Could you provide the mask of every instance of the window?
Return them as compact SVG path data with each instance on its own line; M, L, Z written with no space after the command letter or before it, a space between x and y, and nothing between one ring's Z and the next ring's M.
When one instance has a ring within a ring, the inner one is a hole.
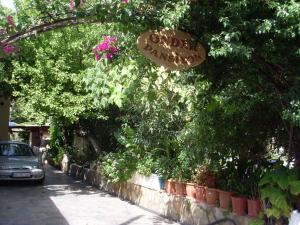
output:
M16 144L10 143L6 143L4 144L0 144L0 156L33 156L33 153L30 147L24 144Z

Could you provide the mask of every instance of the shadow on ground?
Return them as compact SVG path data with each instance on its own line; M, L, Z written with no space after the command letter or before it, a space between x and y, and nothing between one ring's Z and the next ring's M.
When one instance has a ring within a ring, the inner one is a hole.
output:
M132 205L121 201L117 198L92 186L86 184L79 180L76 180L47 165L45 184L40 185L29 182L17 181L19 182L0 182L0 225L82 225L134 225L149 224L160 225L173 224L169 220L144 211L139 208Z
M53 202L50 197L51 193L50 193L43 189L43 187L35 185L29 182L0 182L0 225L70 225Z

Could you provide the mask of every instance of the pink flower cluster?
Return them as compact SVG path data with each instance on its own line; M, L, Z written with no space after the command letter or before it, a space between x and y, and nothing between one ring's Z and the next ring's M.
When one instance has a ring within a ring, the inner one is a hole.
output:
M122 0L122 3L127 4L128 4L129 0Z
M2 47L4 48L2 48L4 53L8 55L10 55L10 54L19 52L20 50L19 48L11 44L7 44Z
M75 9L76 3L75 5L75 0L70 0L69 5L70 10L72 13Z
M70 0L69 3L69 8L72 13L73 13L76 7L77 7L76 4L75 0ZM86 1L87 0L80 0L80 2L79 7L83 5Z
M104 41L98 44L93 50L94 55L96 60L99 61L103 56L110 61L112 60L114 56L118 53L118 48L116 47L117 37L113 36L104 36Z
M14 27L15 26L13 17L10 15L8 16L7 17L7 21L8 27Z
M14 20L13 17L14 16L8 15L6 18L7 27L5 28L0 26L0 36L3 35L7 34L7 31L8 33L11 29L12 28L16 27L15 26Z

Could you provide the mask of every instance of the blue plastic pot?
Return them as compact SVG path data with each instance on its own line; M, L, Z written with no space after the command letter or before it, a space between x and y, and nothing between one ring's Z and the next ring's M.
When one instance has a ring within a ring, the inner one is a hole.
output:
M165 178L163 177L159 177L159 185L161 190L165 190Z

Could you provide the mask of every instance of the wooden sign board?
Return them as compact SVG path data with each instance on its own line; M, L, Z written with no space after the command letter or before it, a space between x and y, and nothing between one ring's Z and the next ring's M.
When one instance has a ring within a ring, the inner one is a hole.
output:
M205 59L206 55L205 50L202 45L194 41L189 34L181 31L175 30L167 30L163 30L155 31L149 31L144 33L139 37L137 41L137 45L139 50L144 56L152 61L159 66L163 66L168 69L172 70L176 70L187 69L198 65L202 63Z

